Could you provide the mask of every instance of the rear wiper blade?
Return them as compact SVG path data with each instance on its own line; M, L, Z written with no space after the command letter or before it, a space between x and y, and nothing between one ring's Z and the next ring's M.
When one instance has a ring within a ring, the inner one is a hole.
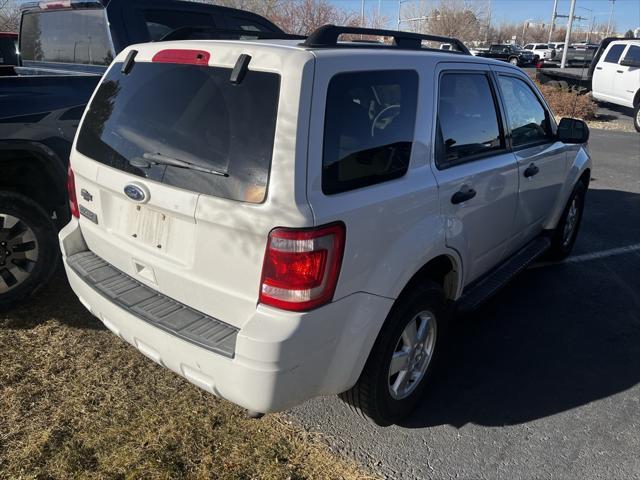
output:
M198 171L224 177L228 177L229 173L218 170L206 168L190 162L172 157L160 153L144 152L143 158L153 164L166 165Z

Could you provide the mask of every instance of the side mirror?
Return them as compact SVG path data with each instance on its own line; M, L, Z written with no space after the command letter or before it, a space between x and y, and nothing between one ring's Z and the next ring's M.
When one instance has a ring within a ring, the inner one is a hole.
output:
M640 68L640 60L626 57L620 62L621 67L622 66Z
M586 123L581 120L569 118L562 118L559 124L557 134L558 140L564 143L573 144L583 144L589 141L589 129Z

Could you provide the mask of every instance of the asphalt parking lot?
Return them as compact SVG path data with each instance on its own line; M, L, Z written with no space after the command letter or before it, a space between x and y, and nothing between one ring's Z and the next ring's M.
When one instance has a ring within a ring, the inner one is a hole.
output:
M506 479L553 478L627 479L640 478L640 134L592 130L590 148L595 168L581 232L572 257L562 264L533 266L475 314L456 320L452 329L452 346L430 392L416 414L401 425L383 429L362 422L335 397L321 398L307 403L293 411L290 416L310 430L321 432L333 450L352 456L374 471L390 478L407 479L419 478Z

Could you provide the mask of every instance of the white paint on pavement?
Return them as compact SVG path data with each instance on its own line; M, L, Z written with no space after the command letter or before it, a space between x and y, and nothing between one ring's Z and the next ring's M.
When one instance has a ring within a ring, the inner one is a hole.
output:
M637 243L621 247L596 252L573 256L569 257L560 263L581 263L581 262L621 255L640 251L640 243ZM531 268L537 268L559 264L552 262L541 262L532 266Z

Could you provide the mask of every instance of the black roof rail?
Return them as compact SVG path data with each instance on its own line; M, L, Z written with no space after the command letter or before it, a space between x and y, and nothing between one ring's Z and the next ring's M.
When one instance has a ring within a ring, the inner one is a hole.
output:
M460 53L471 55L466 46L459 39L442 36L401 31L369 28L331 25L325 25L320 27L310 34L302 45L307 47L318 48L334 47L338 46L338 37L345 34L368 35L390 37L394 39L394 47L399 49L414 50L418 50L422 49L422 41L433 41L452 44L458 49ZM452 50L448 50L447 53L456 53Z
M230 30L208 26L184 26L176 29L163 36L159 41L192 40L234 40L246 37L253 39L285 39L296 40L305 39L306 37L298 35L277 32L242 30Z

